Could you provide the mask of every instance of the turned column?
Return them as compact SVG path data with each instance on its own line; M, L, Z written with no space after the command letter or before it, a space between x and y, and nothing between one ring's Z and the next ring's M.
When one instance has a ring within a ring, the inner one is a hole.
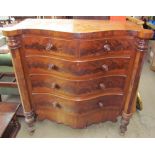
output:
M28 125L28 129L31 133L32 132L35 130L33 126L34 122L34 113L32 109L30 100L30 96L28 92L28 88L24 74L24 72L23 68L20 48L21 48L21 34L17 34L19 35L8 36L7 41L8 41L8 45L11 51L12 56L12 60L14 69L19 91L22 104L24 110L25 120Z
M123 133L124 134L127 130L127 126L129 123L131 116L132 118L132 113L133 105L135 100L134 100L137 95L137 91L140 78L140 76L143 64L144 58L144 54L146 53L147 49L148 41L144 39L138 38L136 38L135 46L136 56L135 54L135 59L133 65L133 70L131 71L131 75L129 85L127 92L127 96L126 98L124 110L123 109L121 122L120 129L121 133Z

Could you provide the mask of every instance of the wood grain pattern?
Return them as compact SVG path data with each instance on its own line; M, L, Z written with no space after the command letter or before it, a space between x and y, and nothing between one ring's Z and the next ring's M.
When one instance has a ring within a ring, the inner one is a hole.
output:
M64 111L67 113L75 114L76 115L85 113L90 113L91 111L95 111L99 109L101 109L115 107L121 110L121 109L123 94L113 94L107 95L96 97L89 99L83 99L79 100L75 98L76 99L72 100L68 98L64 98L60 96L56 96L51 94L45 94L41 93L39 94L35 93L33 96L34 108L39 110L44 109L45 109L45 111L50 109Z
M79 51L80 57L93 56L100 56L104 54L109 54L110 52L114 52L128 50L132 50L134 49L133 42L134 44L134 39L130 37L126 38L127 37L118 37L114 38L114 37L112 38L103 39L93 40L81 40L79 44L80 47L79 48L80 50Z
M32 56L26 57L26 62L29 69L29 74L34 74L38 73L43 74L54 74L62 76L71 77L76 77L78 76L82 78L83 77L97 76L110 73L113 73L113 71L118 71L122 70L127 71L129 68L130 57L129 55L126 55L122 56L109 57L105 58L106 57L95 59L90 59L86 61L70 60L61 59L49 57L39 56Z
M114 122L118 121L116 119L119 115L120 113L118 108L112 107L114 108L107 109L103 109L96 111L92 111L91 113L84 115L83 115L80 117L76 115L72 115L68 113L67 113L57 110L54 111L50 109L51 110L46 110L42 109L36 110L37 116L38 114L39 119L43 120L44 119L48 119L54 121L58 123L62 123L66 125L68 125L73 128L85 128L89 125L96 123L98 123L106 121L110 121Z
M84 95L103 92L105 91L109 91L112 89L119 89L124 90L126 76L125 75L111 76L103 77L90 80L75 80L60 78L57 76L50 76L46 75L46 77L43 73L43 75L34 75L30 77L32 84L32 93L39 93L43 92L48 93L57 93L76 96L82 95L82 96Z
M9 44L13 58L14 66L20 91L21 99L22 99L27 123L28 123L31 128L34 120L34 112L38 117L40 119L48 119L68 125L74 128L83 128L90 124L105 121L116 121L118 116L122 115L122 119L120 128L122 132L126 132L130 117L132 114L133 104L137 90L141 70L143 62L144 53L147 49L147 40L153 36L153 32L150 30L145 30L135 24L128 22L105 21L99 20L52 20L29 20L26 20L14 27L4 30L4 33L10 41Z
M137 36L144 39L148 39L152 37L153 36L153 32L149 30L143 29L139 25L131 23L131 22L108 21L100 20L80 20L74 19L76 20L68 19L40 19L28 19L24 21L15 26L10 28L5 28L7 29L3 31L4 35L9 36L15 36L23 33L26 34L38 34L42 33L44 35L49 35L53 37L58 37L65 38L63 37L77 38L81 38L79 39L86 38L101 37L112 36L110 37L121 35L126 36L128 35Z
M77 49L78 43L78 42L73 40L69 40L58 38L57 39L55 38L47 37L37 36L33 35L35 36L25 36L22 38L23 42L22 41L24 49L26 55L32 55L34 53L36 55L40 55L38 54L45 55L46 55L47 52L49 55L64 56L73 57L77 55L77 51L74 49Z

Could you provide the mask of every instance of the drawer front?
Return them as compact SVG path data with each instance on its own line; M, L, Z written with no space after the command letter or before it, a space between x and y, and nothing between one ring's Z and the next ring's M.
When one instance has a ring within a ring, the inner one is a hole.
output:
M48 109L55 110L59 110L63 111L67 113L80 114L92 112L92 111L110 108L116 108L116 107L121 110L123 98L123 95L110 95L97 97L93 99L84 100L78 101L71 100L52 95L42 94L33 95L32 99L33 101L34 109L37 110L44 110Z
M89 79L78 81L62 78L56 76L38 75L34 75L29 78L31 78L32 88L32 92L37 93L57 93L69 95L80 95L80 96L88 94L100 93L108 91L112 89L119 89L124 90L125 83L126 77L125 75L117 76L112 76L102 77L94 79Z
M122 58L119 57L115 58L102 58L98 60L74 62L69 61L62 59L51 58L45 57L27 57L26 60L27 65L29 69L29 74L40 73L52 73L67 76L85 76L102 75L104 74L114 72L112 71L124 70L128 71L130 59L130 57L126 57Z
M76 41L74 40L69 40L57 39L48 37L36 36L24 36L22 41L25 53L25 55L52 55L61 56L76 57L77 53L77 45L78 45Z
M110 53L113 54L117 54L118 50L120 52L124 52L126 50L133 50L134 48L134 40L129 38L130 39L124 38L114 38L112 39L107 39L91 40L81 40L80 43L80 57L81 57L98 56L110 54Z

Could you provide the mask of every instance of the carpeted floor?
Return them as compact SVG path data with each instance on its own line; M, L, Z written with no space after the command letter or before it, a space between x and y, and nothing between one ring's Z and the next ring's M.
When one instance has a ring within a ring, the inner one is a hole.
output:
M149 69L149 65L148 62L145 62L143 69L139 87L139 91L141 95L143 102L143 110L141 111L137 111L133 116L128 127L128 131L126 132L125 136L121 136L119 133L120 118L118 118L118 122L114 123L110 122L108 122L92 125L88 127L85 129L73 129L67 126L60 124L55 123L47 120L40 122L36 122L36 126L35 124L36 129L35 133L33 135L29 135L26 125L24 121L24 118L20 118L21 128L17 136L19 138L25 137L30 138L53 137L57 137L64 138L62 137L70 138L68 137L79 138L92 137L96 138L109 137L138 137L155 137L155 72L154 72ZM15 101L19 102L20 101L19 97L15 96L3 96L3 98L7 101Z

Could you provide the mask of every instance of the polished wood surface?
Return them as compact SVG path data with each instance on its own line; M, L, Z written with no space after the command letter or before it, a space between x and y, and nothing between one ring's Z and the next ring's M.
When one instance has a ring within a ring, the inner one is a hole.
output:
M24 109L26 121L29 125L29 127L32 127L34 119L34 114L36 114L40 120L47 119L68 125L75 128L83 128L93 123L97 123L103 121L116 121L118 116L122 115L122 119L120 128L123 133L126 131L132 113L134 99L136 94L145 52L147 49L147 39L151 38L153 34L153 31L143 29L137 25L129 22L103 21L99 20L65 20L67 19L35 20L29 19L24 21L15 27L6 29L3 33L8 37L8 42L13 58L13 63L15 68L16 76Z
M78 76L80 76L82 80L82 78L87 77L89 78L95 75L103 75L103 73L106 75L115 74L117 71L117 73L121 72L121 71L125 73L129 68L130 56L129 55L119 56L113 58L112 56L110 57L104 58L106 57L102 57L95 59L91 59L84 61L69 60L65 59L61 59L54 57L33 56L28 56L25 61L29 69L29 75L38 74L36 73L43 74L51 74L49 73L55 74L61 76L76 78Z
M47 76L39 74L40 75L34 75L30 77L30 78L32 85L32 93L56 93L69 95L78 96L83 96L88 94L92 95L91 94L109 91L112 89L119 89L123 90L125 85L126 76L124 75L118 75L114 76L114 75L111 76L94 78L90 80L89 79L81 80L74 80L61 78L57 76Z
M33 101L36 103L34 107L35 109L39 109L41 110L42 108L49 109L51 108L56 110L57 109L63 111L67 113L76 114L74 115L82 114L86 114L92 111L95 111L100 109L102 110L105 108L117 107L119 109L122 103L123 94L121 91L116 93L116 90L115 92L107 93L103 93L99 95L96 97L90 98L78 100L74 99L73 101L71 98L65 98L58 96L57 96L50 94L42 94L37 93L33 95ZM47 98L44 98L45 97Z
M124 30L139 31L144 30L136 24L134 24L130 22L111 21L107 20L89 20L71 19L27 19L22 22L12 27L7 28L7 31L12 31L18 29L16 30L25 29L39 29L56 31L61 32L80 33L85 33L106 31L119 30ZM146 30L146 32L150 33L151 35L151 32Z

